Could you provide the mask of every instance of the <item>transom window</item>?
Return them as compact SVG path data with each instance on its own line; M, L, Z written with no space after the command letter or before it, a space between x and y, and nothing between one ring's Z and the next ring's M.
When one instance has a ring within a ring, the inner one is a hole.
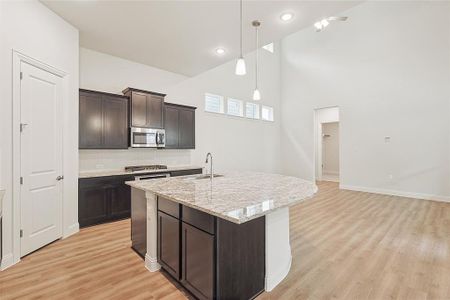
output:
M246 104L246 112L245 114L247 118L258 119L259 119L259 105L254 103L248 102Z
M205 111L209 112L218 113L224 113L224 100L222 96L207 93L206 95L205 93Z
M228 97L227 108L227 113L230 115L234 116L238 116L242 117L243 115L243 101L235 99L229 98Z
M263 104L261 111L261 119L264 120L269 121L273 121L273 107L265 106Z

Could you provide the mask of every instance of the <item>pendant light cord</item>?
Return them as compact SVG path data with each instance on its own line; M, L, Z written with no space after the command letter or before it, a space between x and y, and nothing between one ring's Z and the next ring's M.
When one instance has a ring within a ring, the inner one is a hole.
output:
M240 0L240 58L243 58L243 0Z
M259 42L258 33L258 27L255 27L256 31L256 56L255 73L256 73L255 80L255 84L256 90L258 87L258 60L259 62L258 47Z

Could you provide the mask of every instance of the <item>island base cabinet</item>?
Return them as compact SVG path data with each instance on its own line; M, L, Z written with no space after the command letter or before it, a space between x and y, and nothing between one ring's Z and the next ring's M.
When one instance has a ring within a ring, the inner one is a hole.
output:
M178 281L194 296L198 299L243 300L253 299L265 290L265 216L240 224L236 224L195 209L185 206L159 196L158 201L158 261L165 270Z
M216 231L217 241L217 299L224 299L243 300L252 299L259 295L265 289L265 218L264 216L242 224L237 224L218 218Z
M157 250L158 260L162 267L171 275L178 280L180 279L180 222L178 219L166 214L162 212L158 212L158 246Z
M181 284L187 289L198 299L214 299L214 248L215 240L214 236L201 230L182 222L182 271Z

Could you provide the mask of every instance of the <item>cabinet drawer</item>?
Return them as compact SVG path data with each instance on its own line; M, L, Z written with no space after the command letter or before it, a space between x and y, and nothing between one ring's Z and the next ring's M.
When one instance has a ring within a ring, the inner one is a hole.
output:
M184 222L189 224L197 228L207 232L211 234L215 234L214 225L214 216L210 215L206 213L186 206L182 206L183 211L182 214L182 219Z
M178 219L180 218L180 204L179 204L175 202L164 198L159 196L158 199L158 210L163 212L174 217Z

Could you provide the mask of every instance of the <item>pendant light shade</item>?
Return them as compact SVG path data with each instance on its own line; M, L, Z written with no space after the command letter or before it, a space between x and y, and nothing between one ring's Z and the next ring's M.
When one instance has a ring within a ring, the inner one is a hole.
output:
M237 60L235 72L236 75L245 75L246 73L246 66L244 58L243 59L242 57Z
M243 20L243 0L240 0L240 55L237 61L235 70L235 74L237 75L241 75L241 76L246 74L246 66L245 61L243 57L243 36L242 38L243 32L243 24L242 26Z
M261 100L261 96L260 92L258 88L258 59L259 57L258 52L259 48L258 43L259 45L258 34L258 29L261 24L259 21L256 20L252 22L252 24L255 28L256 37L255 46L256 50L255 57L256 57L255 62L255 89L253 93L253 100L257 101L260 100Z
M256 88L253 93L253 100L257 101L260 100L261 100L261 95L258 89L259 88Z

